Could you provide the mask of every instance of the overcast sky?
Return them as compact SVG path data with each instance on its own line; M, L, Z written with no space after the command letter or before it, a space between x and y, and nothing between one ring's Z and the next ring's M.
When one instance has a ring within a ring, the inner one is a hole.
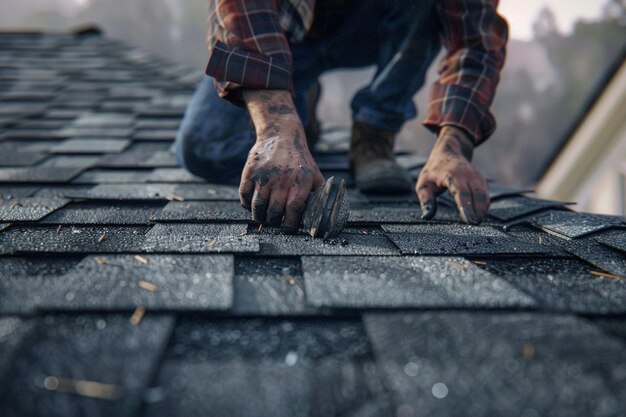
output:
M558 25L561 30L567 33L570 31L575 21L580 18L597 18L600 14L601 9L607 0L500 0L500 13L507 18L510 24L511 37L518 39L530 40L532 36L532 25L541 9L546 6L552 9L556 16Z

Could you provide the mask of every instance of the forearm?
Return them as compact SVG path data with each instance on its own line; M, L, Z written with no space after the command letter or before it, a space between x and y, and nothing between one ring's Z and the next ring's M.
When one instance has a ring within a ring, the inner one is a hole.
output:
M490 204L487 184L483 176L470 163L472 157L474 146L467 132L457 126L444 126L438 133L437 140L426 164L420 174L416 187L418 198L422 206L423 218L430 219L435 215L437 208L436 195L446 189L450 192L455 201L462 220L471 224L478 224L482 219Z
M242 92L243 98L257 133L257 139L276 135L288 128L292 131L301 129L301 122L296 110L292 97L289 91L285 90L255 90L247 89Z
M462 129L455 126L444 126L438 134L436 147L440 147L445 154L452 154L462 156L469 161L472 160L474 149L473 141L467 132Z
M475 145L479 145L491 135L495 128L495 119L490 110L504 61L508 36L508 27L506 22L497 12L498 0L442 0L438 5L439 16L442 23L442 42L447 52L440 66L439 78L433 85L428 113L424 125L435 132L447 125L459 127L468 132Z

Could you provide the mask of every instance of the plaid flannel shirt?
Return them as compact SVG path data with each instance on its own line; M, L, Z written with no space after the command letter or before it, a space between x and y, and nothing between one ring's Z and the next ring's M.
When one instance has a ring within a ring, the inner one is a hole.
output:
M439 66L439 77L433 86L424 125L436 133L444 125L452 125L465 129L473 138L477 146L492 134L496 125L494 115L489 111L504 61L508 30L507 22L496 12L498 0L440 0L437 6L442 29L441 41L447 52ZM206 73L216 79L216 86L221 96L235 102L242 102L238 92L241 87L259 89L285 89L293 92L292 73L292 59L288 43L302 40L313 24L315 0L209 0L210 11L208 36L209 58Z

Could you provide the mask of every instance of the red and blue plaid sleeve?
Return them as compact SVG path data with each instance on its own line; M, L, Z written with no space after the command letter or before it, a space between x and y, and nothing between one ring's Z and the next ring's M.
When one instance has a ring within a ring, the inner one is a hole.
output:
M221 96L235 102L242 102L238 92L241 87L261 89L284 89L293 92L292 71L292 59L288 42L280 23L280 0L209 0L209 8L210 12L208 37L209 57L206 74L215 78L217 89Z
M506 44L508 36L508 24L497 12L498 0L441 0L437 7L442 23L442 43L448 51L439 66L439 78L433 86L425 126L436 132L445 125L452 125L463 128L472 135L476 146L485 141L495 131L496 121L490 109L504 61Z

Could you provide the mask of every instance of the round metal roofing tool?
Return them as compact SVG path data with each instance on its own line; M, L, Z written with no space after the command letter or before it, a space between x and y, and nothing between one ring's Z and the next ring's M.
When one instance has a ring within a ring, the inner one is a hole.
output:
M324 239L333 237L339 235L344 228L347 222L349 214L349 205L346 190L345 181L342 179L338 182L331 176L326 182L324 186L315 191L310 195L303 217L303 227L311 236L315 238L319 237Z

